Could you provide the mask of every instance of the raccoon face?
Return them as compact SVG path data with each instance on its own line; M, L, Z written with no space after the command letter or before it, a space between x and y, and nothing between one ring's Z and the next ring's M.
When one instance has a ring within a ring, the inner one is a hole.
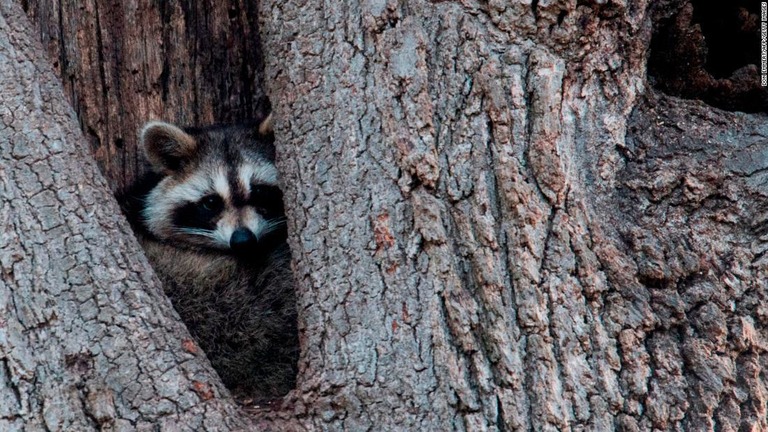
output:
M213 127L202 129L182 129L167 123L150 121L142 130L141 141L153 169L164 176L146 197L142 211L142 216L147 229L159 239L184 246L223 250L238 253L263 249L285 239L285 222L281 191L278 187L278 173L274 164L274 151L270 116L254 128L243 126Z

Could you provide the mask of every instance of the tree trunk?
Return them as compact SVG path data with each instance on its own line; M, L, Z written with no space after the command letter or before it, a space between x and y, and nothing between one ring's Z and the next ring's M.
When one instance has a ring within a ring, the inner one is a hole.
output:
M76 118L37 40L32 37L29 22L20 7L10 0L0 1L0 164L0 382L0 431L32 430L81 431L92 430L167 430L174 426L182 430L238 429L245 425L229 395L171 307L117 207L77 127Z
M321 3L264 0L262 19L268 92L276 105L278 154L285 184L296 271L299 282L303 354L298 388L274 423L295 422L306 429L393 430L760 430L766 428L766 390L761 378L765 361L765 268L760 240L751 228L765 199L764 170L768 163L759 144L768 131L755 116L717 111L698 103L669 98L645 86L645 66L651 34L651 13L646 2L476 2L380 1Z
M113 189L121 189L143 174L142 157L137 146L137 132L143 123L151 119L161 119L184 125L203 125L219 122L243 121L251 118L262 94L262 63L255 2L241 0L224 2L208 0L173 2L86 0L21 0L22 4L32 20L72 103L96 160Z
M697 102L668 97L650 86L645 72L654 21L687 14L682 1L644 2L429 2L423 1L303 2L264 0L260 19L266 68L264 81L276 110L278 158L283 180L298 293L302 350L298 387L277 408L256 412L256 425L275 430L761 430L768 428L764 374L766 339L766 156L760 145L768 134L760 116L721 111ZM248 426L193 348L124 227L80 140L47 66L24 30L26 19L5 0L0 11L0 57L1 92L9 107L3 114L0 219L9 227L0 243L0 296L7 319L0 326L0 426L72 429L163 427L235 429ZM171 113L203 122L229 114L184 107L215 72L177 72L170 49L150 58L118 63L142 68L168 64L166 76L180 76ZM105 111L120 106L135 114L131 128L156 111L157 95L130 91L134 98L104 102ZM246 106L237 87L212 95L215 110ZM732 103L720 82L698 74L698 81L717 88L716 100ZM678 20L680 34L703 40L691 22ZM89 86L69 85L73 101ZM113 76L124 89L130 74ZM39 20L45 8L26 7ZM93 64L77 53L71 63ZM107 173L121 171L106 157ZM91 24L105 8L78 23ZM95 51L121 56L118 48ZM225 50L236 57L243 44ZM157 24L149 34L169 31ZM135 9L156 14L146 4ZM97 25L103 35L114 27Z

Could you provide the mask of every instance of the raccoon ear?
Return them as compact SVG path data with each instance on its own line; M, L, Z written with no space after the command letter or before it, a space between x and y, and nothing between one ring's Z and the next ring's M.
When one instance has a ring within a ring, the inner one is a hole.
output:
M265 119L261 121L258 127L258 131L259 135L264 136L269 136L273 134L273 115L271 112Z
M188 134L178 127L168 123L156 121L146 123L141 132L141 144L151 165L157 170L161 172L172 173L176 171L197 152L198 145L194 137Z

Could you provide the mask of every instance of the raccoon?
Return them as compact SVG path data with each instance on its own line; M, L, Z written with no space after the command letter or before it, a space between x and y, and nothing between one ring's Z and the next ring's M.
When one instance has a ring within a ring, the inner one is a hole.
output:
M176 310L227 386L238 397L264 401L282 396L294 386L298 349L293 277L290 268L290 254L286 241L286 227L281 191L278 187L278 174L274 162L275 154L270 115L251 125L213 126L202 128L181 128L168 123L154 121L146 124L141 131L141 142L151 172L118 197L124 210Z

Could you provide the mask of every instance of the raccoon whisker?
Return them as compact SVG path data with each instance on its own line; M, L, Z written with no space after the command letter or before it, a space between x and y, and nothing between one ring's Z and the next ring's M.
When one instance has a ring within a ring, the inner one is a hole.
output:
M136 233L177 312L231 393L257 404L282 397L295 385L299 348L293 276L290 267L290 251L283 234L286 221L280 203L282 197L278 184L278 171L274 163L274 147L269 119L269 101L261 100L257 111L263 115L260 124L184 128L155 120L144 125L139 139L151 171L131 186L123 204ZM259 244L259 238L264 231L273 231ZM202 203L203 197L218 196Z
M178 228L173 231L178 234L195 235L213 239L217 238L214 232L209 230L202 229L186 228Z
M271 220L268 222L262 231L262 235L264 235L272 232L278 229L283 225L287 224L287 218L283 217L277 219Z

